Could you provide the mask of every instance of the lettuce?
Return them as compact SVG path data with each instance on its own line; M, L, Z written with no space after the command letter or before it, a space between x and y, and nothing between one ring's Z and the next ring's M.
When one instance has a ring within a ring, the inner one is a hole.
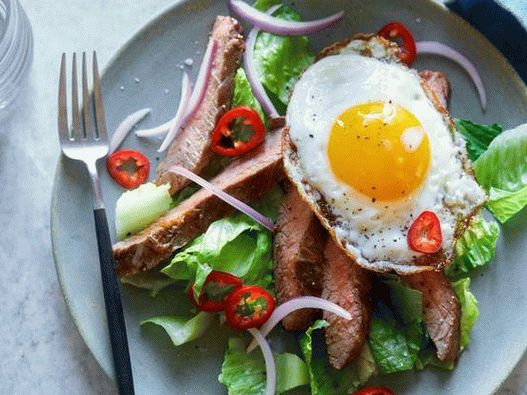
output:
M263 356L258 349L250 353L246 353L246 345L242 339L238 338L230 338L222 367L221 373L217 379L228 388L228 395L257 395L264 394L266 385L265 366L265 362ZM291 389L309 384L309 379L306 364L296 355L288 353L282 353L274 355L276 364L277 380L276 393L280 394Z
M169 193L169 185L165 184L158 186L152 183L146 183L133 190L127 191L122 194L117 201L116 206L116 213L115 224L117 236L120 240L143 229L171 209L172 199Z
M474 273L475 271L484 267L493 259L496 245L499 235L499 225L494 221L486 221L480 214L472 219L470 225L461 237L456 243L455 248L456 256L453 263L444 271L450 278L455 279L462 277L466 277Z
M422 293L407 286L396 276L387 276L384 282L387 286L393 311L382 303L378 303L374 310L374 316L369 333L368 340L373 356L382 373L389 373L410 370L421 365L420 353L427 343L427 338L423 318Z
M157 296L161 290L175 283L176 281L156 271L148 271L127 276L121 278L121 283L128 284L133 286L151 291L150 294L153 297Z
M475 161L487 148L494 138L500 134L503 130L502 126L498 124L484 125L477 124L467 120L456 119L457 130L461 133L465 140L468 155L470 160Z
M460 346L462 351L468 344L470 339L469 335L479 316L478 302L473 294L469 290L471 280L469 278L465 278L452 283L452 285L461 305L461 336L460 338L461 342Z
M501 134L493 140L486 151L474 162L473 167L478 181L489 194L489 199L487 207L496 217L500 222L504 223L527 205L527 123Z
M195 282L194 289L196 297L200 293L202 285L211 270L217 270L232 273L242 278L245 282L260 285L270 289L272 282L272 235L253 220L243 214L239 213L232 216L216 221L210 225L206 233L198 237L184 250L176 254L169 265L162 269L162 273L176 280L187 280Z
M253 94L248 80L245 72L243 68L239 68L236 74L235 79L233 96L231 105L232 107L243 106L247 106L253 109L260 115L261 119L265 121L266 119L264 112L260 104Z
M214 315L204 312L200 312L193 318L174 316L164 316L156 317L145 320L140 323L141 326L148 324L154 324L162 327L167 333L176 347L192 341L202 336L210 326L214 320Z
M359 357L348 367L342 370L336 370L331 367L328 362L324 339L321 333L312 333L328 326L327 321L321 320L317 320L305 333L300 339L300 345L309 373L309 382L312 395L346 395L355 390L373 376L377 374L377 366L374 360L367 343L365 343Z
M265 32L261 32L258 36L255 45L254 53L256 64L260 71L262 84L269 94L271 99L274 103L280 113L284 113L289 100L290 94L296 82L305 68L312 64L314 60L314 54L310 47L309 39L304 36L287 37L283 36L279 36ZM297 21L301 19L299 14L292 8L288 6L283 6L276 11L273 15L276 17L288 20ZM280 4L280 1L267 0L258 0L253 6L265 12L271 5Z

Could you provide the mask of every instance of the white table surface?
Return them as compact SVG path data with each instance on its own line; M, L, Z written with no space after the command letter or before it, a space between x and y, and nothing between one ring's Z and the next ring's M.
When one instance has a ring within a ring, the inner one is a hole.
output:
M80 337L69 315L61 295L53 262L50 242L49 213L52 179L59 151L56 135L56 105L57 81L60 55L63 51L68 52L97 49L101 65L105 65L117 49L132 36L134 32L154 16L172 4L175 0L20 0L32 22L35 39L35 58L28 86L22 94L10 118L0 124L0 177L3 187L0 191L0 221L4 226L0 247L0 394L4 395L116 394L115 387L99 367ZM524 358L498 394L527 394L527 358ZM527 12L524 0L510 0L511 7L519 10L527 21Z

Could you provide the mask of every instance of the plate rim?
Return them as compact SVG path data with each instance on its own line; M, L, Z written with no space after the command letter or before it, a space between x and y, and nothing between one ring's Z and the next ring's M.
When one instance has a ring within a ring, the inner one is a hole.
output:
M68 314L72 320L83 342L105 375L115 384L115 378L113 374L113 367L106 364L87 340L87 336L80 321L74 314L72 303L65 288L65 279L62 267L64 265L58 263L58 241L56 221L56 215L58 203L59 171L65 159L59 147L59 155L55 169L52 186L50 209L50 235L54 265L61 293L67 308ZM151 17L132 33L110 58L101 70L101 78L103 82L108 71L125 52L154 26L167 15L171 13L177 8L193 0L175 0L174 3L162 9ZM463 18L449 9L446 5L435 0L425 0L431 7L435 7L437 11L448 14L459 22L463 24L495 51L499 55L493 59L506 68L514 84L521 88L521 93L527 102L527 81L523 81L516 70L499 49L495 47L489 39ZM490 394L494 394L501 388L503 384L511 375L523 356L527 354L527 336L520 352L508 359L513 362L506 370L508 374L501 379L492 390ZM500 0L499 5L510 11ZM521 24L527 31L527 22Z

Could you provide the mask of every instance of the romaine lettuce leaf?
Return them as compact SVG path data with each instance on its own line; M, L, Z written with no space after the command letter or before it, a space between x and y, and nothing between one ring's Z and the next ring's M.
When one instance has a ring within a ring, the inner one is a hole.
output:
M514 129L504 132L494 139L485 152L474 162L473 166L478 182L489 192L489 201L487 206L500 222L505 222L527 205L527 123Z
M272 283L272 235L253 220L240 212L232 216L217 221L211 224L206 232L194 240L187 248L176 255L168 266L162 269L162 273L176 280L189 280L195 282L194 287L195 296L199 295L202 286L207 276L211 270L216 270L228 272L238 276L248 283L255 284L270 288Z
M314 55L310 47L309 39L304 36L287 37L283 36L279 36L265 32L261 32L258 36L255 45L254 55L256 64L260 72L261 80L264 87L280 113L284 113L289 100L290 93L301 74L305 68L313 63ZM297 21L301 19L299 14L292 8L288 6L283 6L276 11L273 15L279 18ZM265 0L259 0L253 5L259 9L265 11L272 5L278 4L281 2Z
M146 183L133 190L127 191L122 194L117 201L116 206L116 213L115 224L117 236L120 240L143 229L171 209L172 199L169 193L169 185L165 184L158 186L153 183Z
M395 322L387 319L376 318L372 319L368 340L370 348L376 362L382 373L391 373L403 371L412 370L418 358L418 353L420 346L411 338L396 326Z
M452 283L452 285L461 305L461 350L463 350L468 344L470 340L470 333L479 316L478 302L475 297L470 291L470 278L464 278Z
M243 106L247 106L255 110L260 116L263 121L266 122L266 118L262 108L260 104L254 95L252 91L244 69L240 67L237 71L235 78L234 87L234 91L231 105L232 107Z
M193 318L174 316L165 316L155 317L142 321L139 325L153 324L161 326L167 333L176 347L194 340L202 336L207 330L214 320L214 315L204 312L200 312Z
M318 330L327 327L329 324L324 320L317 320L305 333L300 339L300 345L309 373L309 381L312 395L346 395L357 389L360 385L364 384L367 380L377 373L377 366L374 360L367 343L365 343L359 357L348 367L340 371L332 368L329 364L326 351L324 338Z
M494 138L500 134L503 130L502 126L498 124L486 125L477 124L467 120L456 119L457 130L461 133L465 140L468 154L470 160L475 161L487 148Z
M256 350L250 353L246 353L246 344L241 338L231 338L224 359L218 380L227 387L229 395L260 395L265 393L266 382L265 367L265 362L260 350ZM288 353L274 354L276 364L277 380L276 393L280 394L291 389L308 384L309 380L306 364L296 355Z
M445 269L446 274L451 278L455 279L469 276L476 270L486 266L492 260L494 256L496 244L499 236L499 225L494 221L486 221L480 214L472 219L468 228L456 243L455 248L456 256L453 263Z
M153 297L157 296L161 290L175 283L176 281L164 275L157 271L149 271L147 272L139 273L127 276L121 278L121 283L128 284L133 286L151 291L150 294Z

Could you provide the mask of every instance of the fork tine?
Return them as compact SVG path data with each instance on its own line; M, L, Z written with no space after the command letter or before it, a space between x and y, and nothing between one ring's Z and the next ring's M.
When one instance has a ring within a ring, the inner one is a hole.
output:
M82 78L83 100L83 109L84 131L84 138L91 138L93 131L90 110L90 102L88 80L86 54L87 53L83 52L82 65Z
M72 63L72 110L72 138L77 139L82 138L82 132L80 124L79 104L78 97L78 87L77 68L77 64L76 53L74 53Z
M66 76L66 54L63 52L62 56L60 72L59 93L58 104L59 104L58 123L59 138L61 142L69 139L68 121L67 108L67 96L66 87L67 83Z
M99 139L103 140L107 140L107 130L105 120L104 106L102 100L100 78L98 67L97 56L96 52L94 50L93 55L93 82L94 86L93 90L95 107L95 113L97 134Z

